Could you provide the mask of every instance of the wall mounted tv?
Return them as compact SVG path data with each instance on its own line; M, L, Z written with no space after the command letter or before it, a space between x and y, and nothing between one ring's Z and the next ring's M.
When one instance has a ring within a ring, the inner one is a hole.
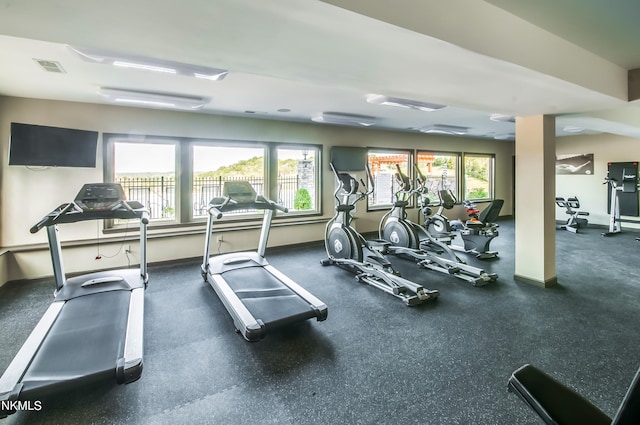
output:
M98 132L18 123L11 122L11 139L9 153L9 165L71 167L96 167L96 155Z

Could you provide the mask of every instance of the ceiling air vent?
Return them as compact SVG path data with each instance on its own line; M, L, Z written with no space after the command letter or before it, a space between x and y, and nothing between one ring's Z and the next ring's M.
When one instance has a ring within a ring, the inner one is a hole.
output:
M62 67L59 62L49 60L45 60L37 59L32 59L39 64L44 70L48 72L59 73L65 73L65 71Z

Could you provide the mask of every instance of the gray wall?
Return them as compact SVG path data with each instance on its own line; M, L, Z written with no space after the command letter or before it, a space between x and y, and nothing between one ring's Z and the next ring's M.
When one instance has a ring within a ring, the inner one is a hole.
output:
M0 259L0 284L12 280L36 278L52 274L45 232L33 235L27 230L44 215L60 204L72 200L82 183L103 181L101 133L147 134L152 135L320 144L324 147L323 155L322 190L323 214L316 222L297 226L293 232L287 227L274 227L270 240L270 246L293 244L323 239L325 222L332 216L334 180L327 165L331 146L361 146L435 150L457 152L496 153L495 196L506 200L502 215L510 215L512 211L512 166L513 142L459 138L320 125L311 123L292 123L251 118L233 117L32 99L0 97L0 201L0 248L11 251ZM96 169L76 168L53 168L36 170L7 165L11 121L100 131L97 165ZM126 265L126 258L123 254L111 259L105 257L119 248L120 237L101 234L101 221L61 226L65 265L69 273ZM202 256L204 225L151 231L149 245L149 262L157 262ZM227 230L221 250L226 251L255 248L257 230ZM358 210L358 231L375 231L383 211L367 213L361 206ZM99 232L103 259L95 260L97 250L92 243ZM134 262L138 246L132 241Z

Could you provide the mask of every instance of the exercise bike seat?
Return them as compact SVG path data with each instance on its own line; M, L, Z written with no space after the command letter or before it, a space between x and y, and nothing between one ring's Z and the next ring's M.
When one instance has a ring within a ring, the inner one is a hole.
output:
M493 223L498 219L499 215L505 201L501 199L495 199L490 202L488 206L482 211L478 217L478 220L486 225L487 224Z
M478 220L467 220L465 223L467 227L476 228L476 227L479 228L486 226L484 225L486 224Z
M579 209L580 205L579 201L577 197L570 197L572 198L567 198L566 203L568 207L566 211L566 214L582 216L589 216L589 212L583 211L574 211Z
M640 422L640 369L636 374L613 420L591 403L576 392L530 364L526 364L513 372L508 382L508 390L515 393L541 417L546 424L557 425L636 425Z

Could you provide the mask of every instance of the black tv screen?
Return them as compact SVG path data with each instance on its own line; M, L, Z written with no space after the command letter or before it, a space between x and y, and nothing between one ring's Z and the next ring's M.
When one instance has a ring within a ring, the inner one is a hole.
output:
M96 155L98 132L18 123L11 122L11 140L9 154L9 165L40 166L76 167L96 167Z
M362 147L339 147L332 147L330 154L330 160L334 165L337 171L341 172L354 171L364 171L367 161L367 149Z

